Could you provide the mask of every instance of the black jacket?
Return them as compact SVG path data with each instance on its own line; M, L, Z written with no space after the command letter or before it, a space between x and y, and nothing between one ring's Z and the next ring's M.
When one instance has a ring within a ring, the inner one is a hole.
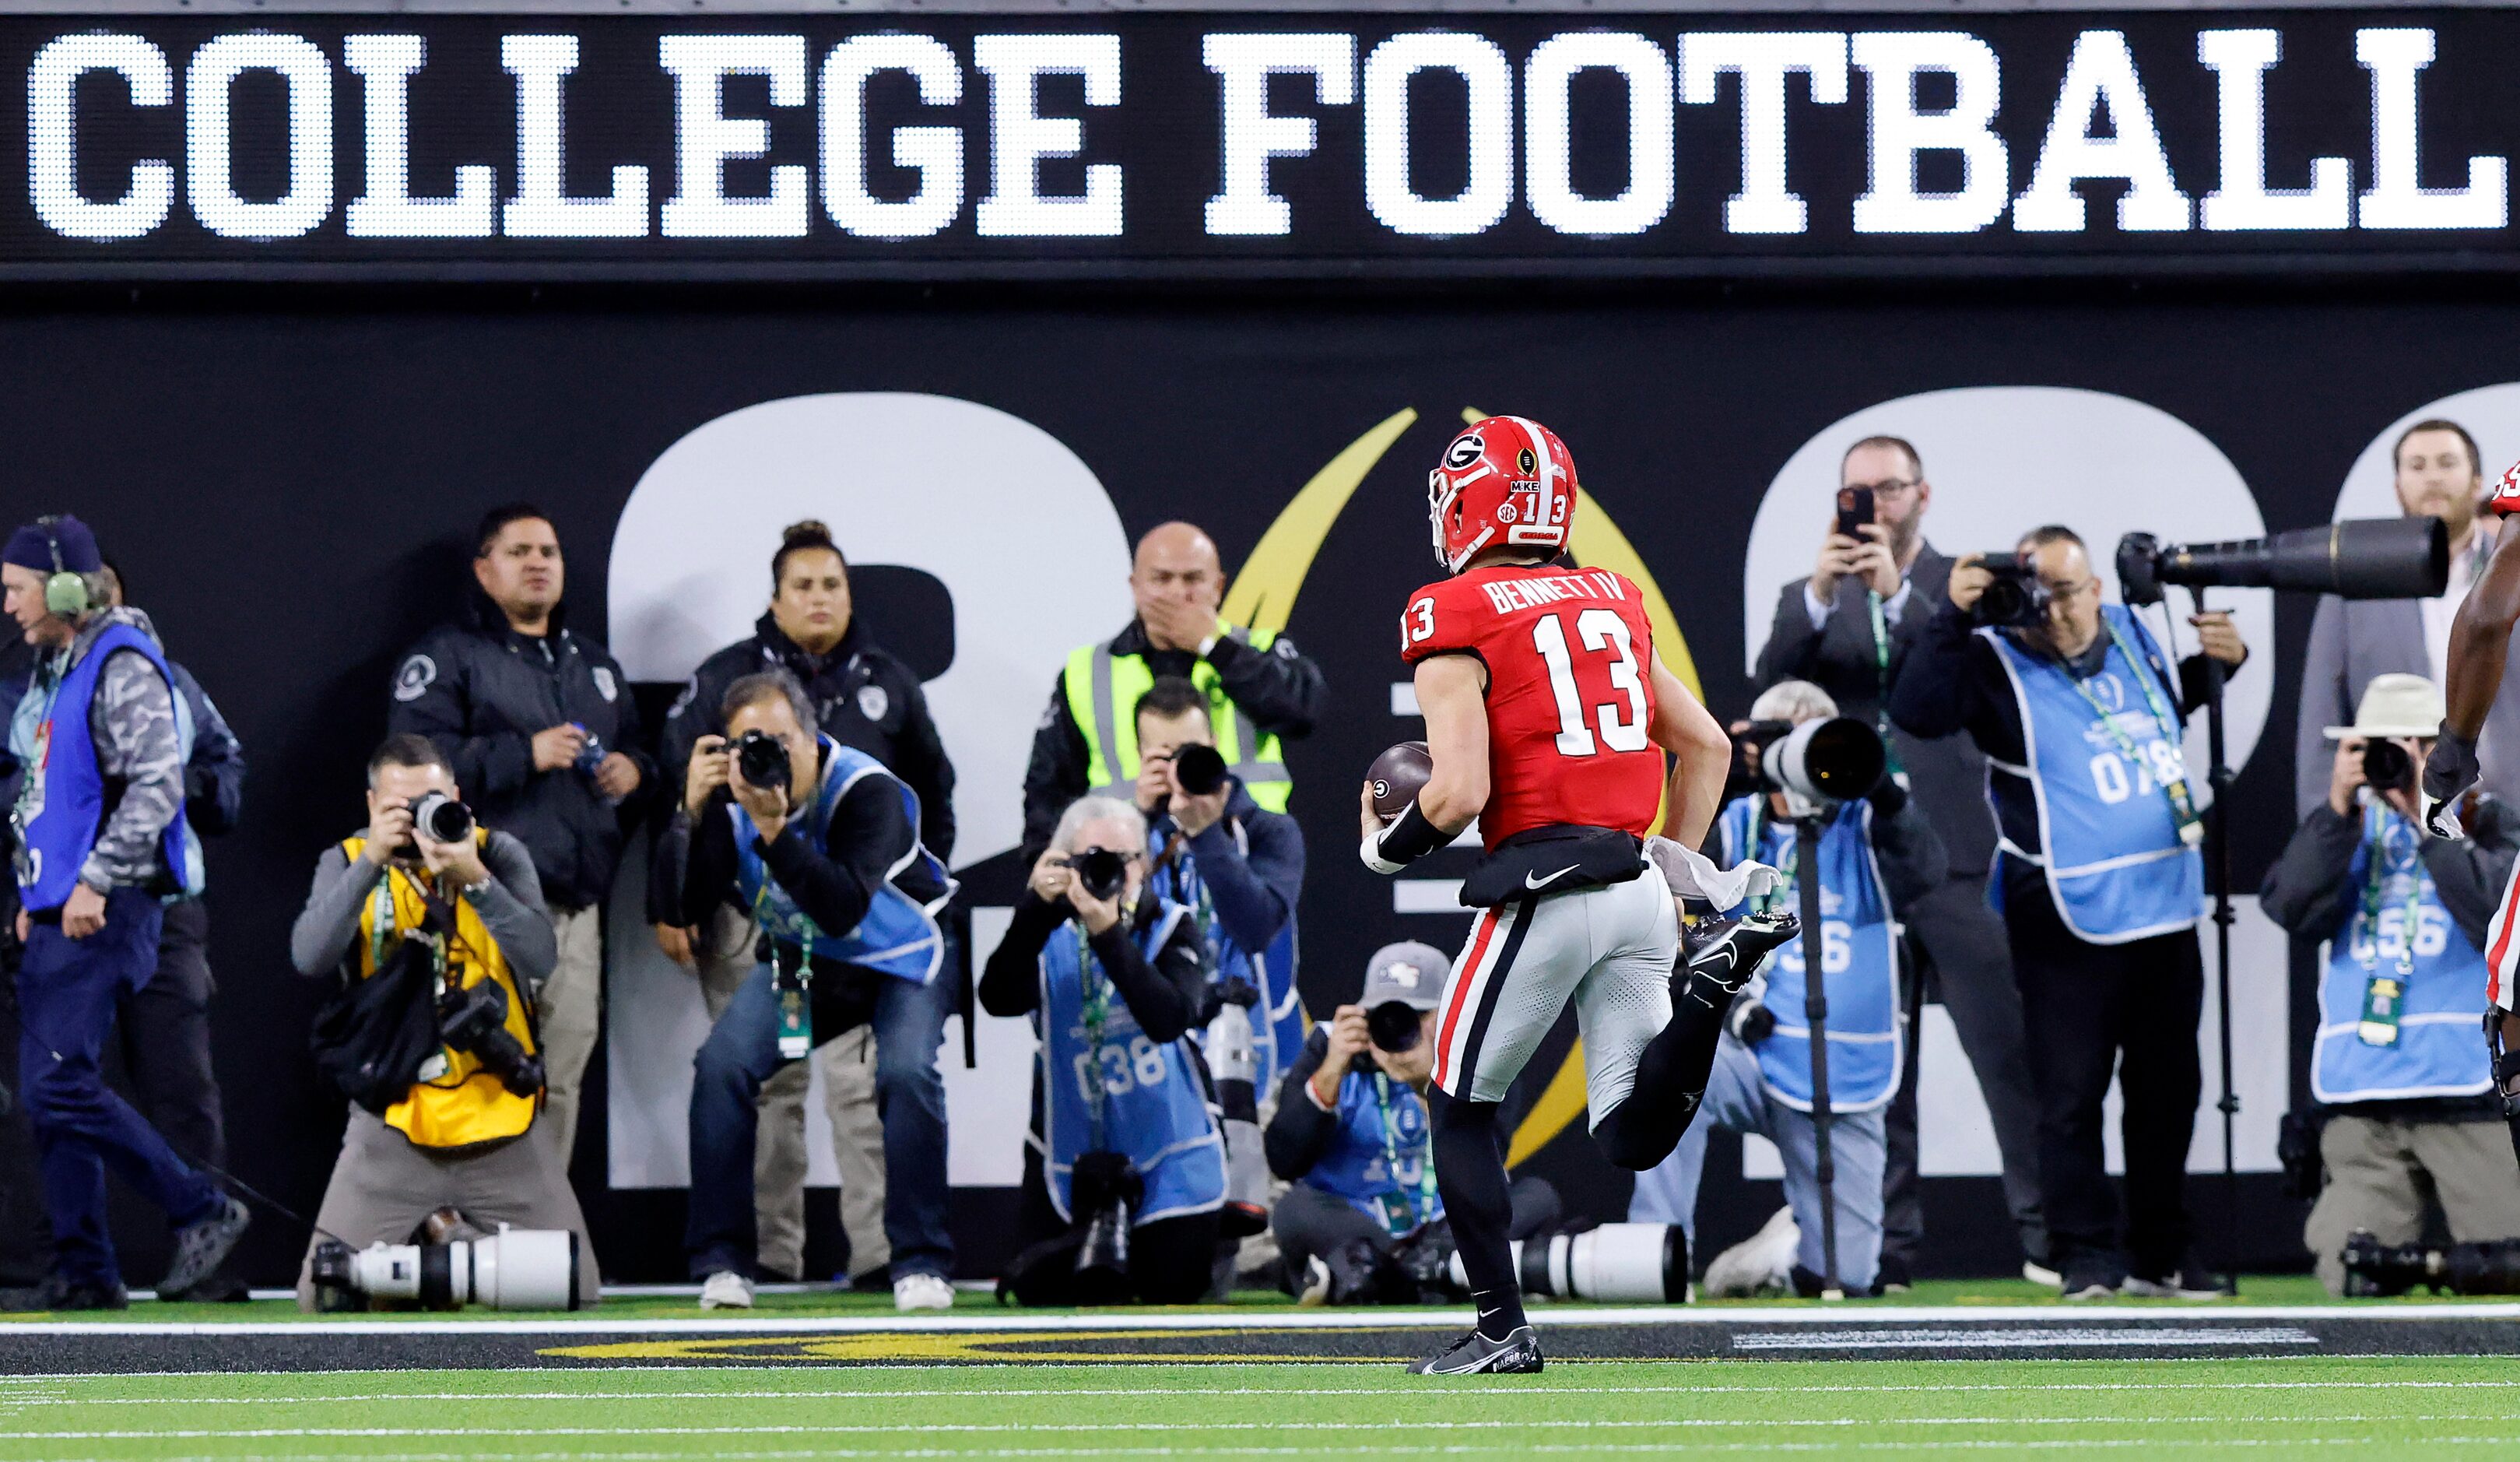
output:
M927 850L949 863L956 833L952 797L956 778L915 671L892 655L868 641L856 620L832 654L816 658L795 644L765 612L752 636L717 651L701 663L666 714L659 740L659 794L679 805L693 746L700 736L724 734L720 706L727 690L742 676L782 667L796 676L817 708L821 730L840 744L874 756L912 790L921 802L921 840ZM650 922L674 923L680 912L658 893L664 880L651 879Z
M1319 666L1281 633L1265 651L1221 636L1207 656L1231 700L1260 730L1289 742L1309 734L1325 708L1328 684ZM1024 832L1019 866L1028 870L1047 846L1064 808L1088 791L1089 754L1085 739L1068 707L1063 666L1036 732L1024 783ZM1192 652L1150 650L1142 622L1134 620L1108 643L1115 656L1144 656L1153 676L1189 676L1200 658Z
M1761 691L1786 679L1806 680L1826 691L1846 716L1874 722L1882 710L1880 663L1872 637L1866 583L1850 574L1839 579L1822 629L1814 631L1804 596L1810 577L1797 578L1780 591L1771 634L1756 662L1755 681ZM1955 875L1983 877L1988 868L1997 833L1983 795L1983 755L1960 734L1922 739L1893 725L1892 743L1915 799L1933 824ZM1908 571L1908 595L1895 621L1887 621L1892 678L1945 600L1953 560L1926 543Z
M1894 722L1912 735L1933 739L1965 730L1984 756L2020 766L2026 756L2022 726L2010 682L1994 647L1976 634L1968 616L1944 602L1897 668L1890 708ZM2035 802L2028 785L2018 777L1997 774L1988 779L2001 833L2016 847L2033 854L2044 852ZM2206 693L2204 656L2196 655L2180 662L2178 714L2183 717L2203 705ZM2078 677L2096 673L2112 641L2104 634L2069 666ZM2191 786L2201 796L2206 769L2191 767ZM2084 775L2078 760L2074 775Z
M1089 947L1147 1038L1160 1045L1179 1038L1196 1027L1206 998L1208 968L1200 937L1192 921L1183 918L1150 962L1139 949L1133 934L1153 919L1160 904L1151 895L1144 896L1130 916L1089 940ZM981 1008L991 1016L1015 1017L1029 1014L1040 1004L1039 956L1048 939L1062 931L1071 916L1067 903L1044 901L1027 888L1012 913L1008 932L989 956L976 990Z
M894 875L915 844L915 835L895 789L879 776L860 779L834 806L823 850L812 845L800 820L791 819L773 843L756 845L771 877L822 930L844 932L859 926L878 891L889 882L922 905L942 896L947 890L916 862ZM715 793L697 822L678 808L657 837L657 891L671 916L659 921L687 927L703 925L720 902L741 903L739 855L728 792ZM818 974L833 962L815 960Z
M1305 875L1306 855L1301 830L1292 816L1260 808L1238 782L1232 783L1224 816L1185 844L1199 879L1213 902L1217 921L1232 943L1254 956L1265 953L1295 914ZM1179 830L1167 811L1148 818L1151 837L1163 843Z
M1342 1126L1336 1107L1325 1112L1304 1089L1319 1071L1327 1056L1327 1026L1316 1025L1307 1036L1298 1057L1282 1081L1275 1112L1263 1135L1264 1150L1272 1175L1288 1182L1299 1180L1329 1153Z
M601 644L567 630L562 611L555 611L547 637L516 634L496 606L475 590L465 618L428 633L400 663L393 685L388 729L425 735L448 754L459 789L484 823L519 838L532 856L548 905L559 911L599 904L610 889L623 843L623 815L654 795L656 765L644 750L639 714L620 667ZM608 804L589 775L570 768L536 771L530 738L553 725L582 723L610 752L623 753L640 765L642 786L622 809Z

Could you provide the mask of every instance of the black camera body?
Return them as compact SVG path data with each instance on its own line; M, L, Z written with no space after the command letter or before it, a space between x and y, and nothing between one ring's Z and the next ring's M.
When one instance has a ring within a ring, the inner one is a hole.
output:
M1211 795L1224 787L1227 777L1227 766L1221 754L1211 746L1198 743L1187 743L1176 749L1173 757L1173 782L1182 793L1198 798Z
M1994 576L1971 609L1971 620L1975 625L2004 628L2040 628L2046 624L2053 593L2039 579L2036 565L2030 555L2015 553L1993 553L1980 556L1980 563Z
M505 1028L509 1004L503 988L486 979L466 988L447 990L438 1001L439 1037L448 1048L472 1054L512 1094L528 1098L545 1086L544 1067Z
M1067 865L1083 891L1098 901L1107 901L1121 892L1126 883L1127 857L1123 852L1098 847L1089 847L1069 855Z
M737 772L746 784L764 791L788 791L791 780L791 764L786 745L767 731L752 729L736 738L733 747Z

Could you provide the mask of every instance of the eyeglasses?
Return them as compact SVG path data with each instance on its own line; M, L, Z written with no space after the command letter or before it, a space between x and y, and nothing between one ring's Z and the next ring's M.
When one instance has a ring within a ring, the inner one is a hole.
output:
M1890 479L1872 483L1843 483L1844 488L1868 491L1877 499L1887 497L1898 497L1912 492L1923 484L1920 479L1902 480Z
M2058 584L2043 581L2052 602L2072 602L2088 592L2097 592L2101 583L2095 576L2071 584Z

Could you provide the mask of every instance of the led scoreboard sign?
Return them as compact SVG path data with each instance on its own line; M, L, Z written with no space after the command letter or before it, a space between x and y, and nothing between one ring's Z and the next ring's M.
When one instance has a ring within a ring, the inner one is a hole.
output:
M122 16L0 20L0 57L24 85L23 107L0 110L24 185L0 191L0 277L1254 277L1305 275L1615 276L2287 268L2507 269L2516 264L2508 156L2520 147L2520 16L2504 10L1877 18L1460 16L1399 26L1391 15L885 18L274 17L268 25Z

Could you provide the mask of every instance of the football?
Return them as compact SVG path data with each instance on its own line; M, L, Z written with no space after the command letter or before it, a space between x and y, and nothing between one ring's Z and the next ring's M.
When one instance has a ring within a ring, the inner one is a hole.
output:
M1391 746L1371 764L1368 774L1373 809L1387 823L1400 814L1429 779L1431 774L1431 756L1426 742L1409 741Z

